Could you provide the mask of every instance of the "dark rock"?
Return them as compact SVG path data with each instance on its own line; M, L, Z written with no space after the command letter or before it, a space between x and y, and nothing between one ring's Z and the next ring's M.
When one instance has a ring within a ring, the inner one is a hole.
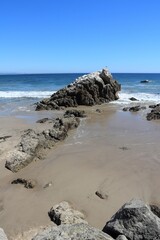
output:
M150 205L150 208L153 213L158 217L160 218L160 207L159 207L155 205Z
M149 83L149 80L143 80L141 81L139 82L141 83Z
M147 119L147 120L151 121L149 120L156 120L160 119L160 104L156 104L158 105L154 106L150 113L148 113L146 117Z
M100 109L96 109L96 112L101 113L101 110Z
M119 147L119 149L124 150L122 151L129 150L129 148L124 146L123 147Z
M129 109L129 107L125 107L121 110L126 111L130 110Z
M104 232L110 235L114 238L116 238L120 235L124 235L129 240L140 240L138 239L149 240L153 239L157 240L160 239L160 220L151 210L149 206L145 204L140 200L138 200L134 199L122 206L122 208L112 217L110 221L108 221L103 229Z
M108 195L100 190L96 191L95 193L99 198L104 199L108 199Z
M149 108L156 108L158 106L156 105L149 105Z
M76 224L65 224L55 227L50 227L45 230L41 233L35 236L32 240L114 240L113 238L101 231L95 228L83 223L78 223Z
M11 184L20 184L24 185L25 188L30 189L34 188L36 184L36 182L35 181L30 179L28 180L20 178L17 179L12 181Z
M139 100L133 97L132 97L130 98L129 99L129 100L134 101L139 101Z
M138 106L129 107L125 107L121 110L125 111L136 112L141 110L145 110L146 108L147 107L143 106L138 105Z
M37 120L36 124L37 123L44 123L48 121L52 121L52 119L46 118L42 118L44 119Z
M72 110L67 110L64 115L64 117L74 117L72 116L82 118L86 117L85 111L81 110L71 109Z
M118 99L118 95L117 92L121 90L121 87L119 83L115 80L114 80L112 76L107 69L103 69L102 71L99 71L80 77L66 87L58 91L52 95L49 99L45 99L38 103L36 109L37 111L42 110L49 110L58 109L66 107L76 107L79 105L83 105L90 106L98 104L100 104Z
M129 110L131 112L136 112L140 110L142 108L139 106L132 106L134 107L130 107Z

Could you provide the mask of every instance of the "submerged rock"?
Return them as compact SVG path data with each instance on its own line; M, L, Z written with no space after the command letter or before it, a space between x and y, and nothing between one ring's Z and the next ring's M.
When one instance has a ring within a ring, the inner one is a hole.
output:
M110 235L114 238L116 238L120 235L125 235L125 237L129 240L140 240L138 239L149 240L153 239L157 240L160 239L160 218L159 218L151 211L150 206L147 205L142 201L138 199L134 199L122 206L122 208L112 217L110 221L108 221L103 229L104 232Z
M85 218L84 214L78 211L73 209L68 202L67 202L64 201L59 204L58 204L51 208L48 214L52 221L58 225L65 224L85 223L87 224L87 221L84 220Z
M49 99L45 99L38 103L36 109L37 111L42 110L49 110L58 109L66 107L76 107L79 105L83 105L90 106L98 104L100 104L118 99L118 97L117 92L121 90L121 85L115 80L113 78L108 69L101 69L103 70L99 71L82 76L77 79L66 87L58 91L52 95Z
M83 223L79 223L77 224L67 224L61 225L57 227L50 227L40 234L36 235L32 240L112 240L114 239L105 233L95 228Z

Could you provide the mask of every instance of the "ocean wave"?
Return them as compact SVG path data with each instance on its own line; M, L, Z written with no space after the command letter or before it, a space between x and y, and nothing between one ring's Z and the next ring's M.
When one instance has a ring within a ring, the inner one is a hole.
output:
M0 98L46 98L51 96L54 92L52 91L0 91Z
M119 93L119 99L113 103L120 104L127 104L132 102L132 101L128 99L132 97L133 97L137 99L139 101L145 103L153 102L156 103L160 103L160 94L155 94L145 93L141 92L143 93L130 93L126 92L125 94L125 92L121 93L123 92Z

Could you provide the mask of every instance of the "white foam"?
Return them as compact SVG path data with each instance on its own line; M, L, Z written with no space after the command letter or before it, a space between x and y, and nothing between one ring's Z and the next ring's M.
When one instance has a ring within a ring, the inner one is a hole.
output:
M46 98L51 96L55 91L0 91L0 98L24 98L22 97L31 98Z
M113 103L120 104L127 104L132 102L132 101L128 99L132 97L133 97L137 99L139 101L145 103L153 102L156 103L160 103L160 94L156 94L144 93L126 93L122 92L120 93L119 94L119 98L118 100L113 102Z

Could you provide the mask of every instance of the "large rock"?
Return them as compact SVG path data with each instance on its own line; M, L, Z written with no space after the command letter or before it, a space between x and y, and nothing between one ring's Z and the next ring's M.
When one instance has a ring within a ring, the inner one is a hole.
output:
M36 235L32 240L113 240L113 238L101 231L95 228L88 225L88 224L79 223L77 224L73 224L61 225L57 227L50 227L40 234Z
M1 227L0 229L0 240L8 240L8 239L5 233L4 232L4 231Z
M78 211L73 209L68 202L67 202L64 201L59 204L56 205L50 209L49 214L50 217L52 221L58 225L63 224L67 224L84 223L88 223L84 220L85 218L84 214Z
M148 113L146 117L148 121L149 119L149 121L152 120L156 120L160 119L160 104L155 105L149 107L152 108L153 108L150 113Z
M20 142L13 151L9 152L7 158L6 162L5 167L13 172L16 172L28 165L30 163L36 158L41 158L41 150L45 148L49 148L54 145L57 141L61 141L65 139L69 130L72 129L77 128L80 122L79 118L73 116L69 117L70 116L66 117L58 118L54 121L53 127L42 132L35 132L34 130L30 129L24 132L24 133L21 138Z
M110 235L114 238L118 237L120 235L124 235L126 236L128 240L141 240L139 239L148 240L156 240L160 239L160 218L159 218L151 211L150 206L147 205L140 200L133 199L128 203L127 203L112 217L110 221L108 221L103 229L104 232Z
M99 104L111 101L116 100L118 99L118 95L117 92L121 90L121 85L115 80L113 78L108 69L101 69L103 70L99 71L86 75L81 76L72 83L66 87L58 91L52 95L49 99L45 99L41 101L41 102L37 104L36 110L48 110L59 109L62 107L75 107L79 105L84 105L91 106L97 104Z

